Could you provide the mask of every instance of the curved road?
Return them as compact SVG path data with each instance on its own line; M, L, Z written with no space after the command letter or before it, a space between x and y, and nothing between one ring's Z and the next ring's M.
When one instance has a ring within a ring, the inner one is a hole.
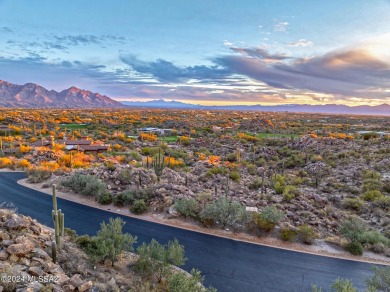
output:
M337 277L352 279L359 291L363 291L365 278L370 275L370 264L313 255L289 251L231 240L166 226L124 216L120 216L126 223L124 230L138 237L138 244L153 238L164 243L176 237L185 247L187 262L183 269L199 268L205 276L205 284L210 285L221 291L310 291L311 284L315 283L327 289ZM52 226L51 214L52 206L52 201L49 195L18 185L16 181L26 176L22 173L0 173L0 202L7 202L12 203L18 208L18 212L33 217L46 226ZM78 234L87 234L94 235L99 228L102 221L107 221L111 217L118 217L119 215L58 198L58 206L64 211L66 227L76 230Z

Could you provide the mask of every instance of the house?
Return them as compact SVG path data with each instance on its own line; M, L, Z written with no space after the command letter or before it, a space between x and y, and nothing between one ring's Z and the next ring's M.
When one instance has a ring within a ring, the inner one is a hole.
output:
M138 132L143 133L151 133L159 135L163 135L170 134L172 131L172 129L164 129L149 127L144 127L146 128L142 128L138 129Z
M373 134L377 134L380 138L384 138L385 137L390 136L390 132L376 131L369 131L365 130L367 131L360 131L356 132L360 135L363 135L372 133Z
M82 152L91 154L96 155L103 152L107 152L109 149L109 145L81 145L78 150Z

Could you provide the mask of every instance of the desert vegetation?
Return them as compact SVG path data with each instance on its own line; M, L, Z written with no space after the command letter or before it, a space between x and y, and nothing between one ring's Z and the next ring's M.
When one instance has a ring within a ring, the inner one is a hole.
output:
M74 192L103 204L127 208L128 212L137 215L147 212L164 214L168 218L180 219L206 227L246 232L253 235L277 237L287 242L300 242L311 245L316 240L324 240L339 245L357 256L368 250L390 256L390 143L388 118L377 116L348 116L338 115L215 111L117 109L103 110L10 110L0 110L0 120L4 130L0 132L0 167L26 171L30 181L48 187L55 183L61 190Z

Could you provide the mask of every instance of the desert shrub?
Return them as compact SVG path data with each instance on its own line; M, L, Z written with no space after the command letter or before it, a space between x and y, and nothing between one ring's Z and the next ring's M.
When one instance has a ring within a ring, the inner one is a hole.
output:
M226 171L224 168L220 167L214 167L210 169L209 169L206 174L206 175L210 177L218 174L225 174L226 172Z
M367 231L363 232L359 238L359 242L363 243L361 244L365 244L367 243L373 245L377 243L381 243L385 245L386 246L388 246L389 242L389 239L379 232L378 231L370 230L371 231Z
M249 174L254 175L256 175L257 171L257 169L256 165L252 164L248 164L247 166L247 170Z
M360 244L360 240L362 236L366 230L366 225L363 220L358 217L350 217L342 222L340 227L340 231L341 235L345 237L349 243L354 242L359 242Z
M97 233L97 235L90 238L85 249L90 258L94 262L103 262L110 259L112 267L113 267L119 256L123 251L133 251L133 244L136 242L137 238L127 233L123 233L123 227L125 223L121 218L115 218L117 219L110 218L108 223L102 222L100 229Z
M157 153L158 154L160 148L158 147L143 147L141 150L141 152L143 155L150 156L154 157Z
M113 197L113 202L115 206L121 207L129 205L134 199L133 194L130 192L122 192Z
M381 179L381 175L380 173L373 170L365 170L363 173L363 179L366 180L368 179L379 180Z
M81 235L76 238L76 244L78 244L78 246L84 249L88 248L87 247L91 242L91 237L88 235Z
M372 267L373 275L365 280L367 285L368 291L386 291L386 292L390 291L390 267L374 267L376 266Z
M384 182L382 189L383 191L390 194L390 181L385 181L387 182Z
M106 205L112 203L113 198L111 194L107 192L102 194L98 197L98 202L101 204Z
M350 280L339 278L338 278L331 284L332 291L337 292L357 292L359 291L355 288Z
M189 198L189 199L184 198L182 199L176 200L174 206L177 212L186 217L191 217L196 218L198 214L199 210L199 206L198 202L194 199L193 198Z
M107 186L105 183L97 179L88 180L85 186L84 189L82 189L80 193L86 196L91 196L98 197L98 198L108 193Z
M172 271L172 265L176 266L180 266L184 265L187 260L184 255L184 248L176 239L168 242L168 244L163 245L158 242L153 238L149 244L144 243L140 246L137 249L138 258L135 264L135 270L145 276L152 276L156 278L159 283L163 280L162 279L170 276Z
M124 169L119 173L118 178L120 181L124 183L129 182L132 176L132 170L128 168Z
M245 207L238 202L231 200L224 196L219 198L215 201L206 205L204 209L199 214L202 221L208 222L212 222L212 221L220 223L223 227L227 225L231 225L244 224L249 220L249 215Z
M238 182L240 179L240 174L238 172L234 171L232 171L231 173L230 171L229 178L232 179L234 182Z
M140 199L139 200L135 200L131 206L130 209L131 212L138 215L139 214L141 214L147 211L147 206L144 200Z
M115 171L116 167L114 163L115 162L110 161L106 161L104 164L107 169L107 170L111 171Z
M185 291L190 292L216 292L216 289L210 288L206 288L202 287L204 279L199 270L193 269L190 271L191 276L186 275L186 274L181 272L171 273L167 280L168 284L168 291L173 292L181 292Z
M287 241L289 242L293 241L296 237L297 235L297 231L293 229L286 227L282 227L280 231L280 237L283 241Z
M346 244L345 249L345 250L354 255L362 255L364 250L363 245L359 242L357 242L353 241L355 242L350 242Z
M374 252L380 254L378 253L382 253L384 252L386 248L384 244L380 242L376 243L372 245L371 245L369 249Z
M278 209L274 206L266 206L261 213L262 217L266 220L275 224L279 223L284 217L285 216L284 212Z
M76 192L86 196L98 198L102 195L108 193L107 185L95 176L89 175L85 175L77 173L65 179L61 183L62 185L71 189Z
M298 190L295 186L291 185L288 185L284 188L283 193L283 197L285 201L289 201L298 196L299 195L299 191Z
M28 181L32 183L40 183L50 178L52 173L49 170L41 168L29 168L26 172L26 173L28 177Z
M311 227L307 225L303 225L298 227L298 235L301 240L306 244L313 244L316 235L315 232L312 227Z
M380 191L376 190L375 190L366 191L366 192L360 196L363 200L368 201L375 201L384 197L382 193Z
M362 187L363 192L379 190L382 188L382 184L381 181L374 179L367 179L363 181L363 189Z
M380 198L375 201L373 205L379 207L383 209L385 209L385 210L390 208L390 197L386 196L386 197L384 196Z
M364 202L361 199L357 198L345 198L342 203L343 208L348 209L354 210L360 212L362 211L364 206Z
M277 224L283 219L284 215L283 211L282 211L278 209L274 206L266 206L261 213L253 213L252 218L252 220L255 226L262 231L267 232L267 233L273 231L276 225Z
M262 179L260 178L256 178L249 184L248 188L251 190L257 190L261 187L262 183Z
M286 185L284 176L277 174L276 176L272 178L272 179L274 186L275 192L278 194L282 194L284 190Z
M130 151L128 155L129 159L133 160L140 161L142 160L142 156L136 151L132 150L134 151Z
M68 236L71 241L75 241L77 239L77 235L76 231L70 228L64 228L64 232L66 236Z

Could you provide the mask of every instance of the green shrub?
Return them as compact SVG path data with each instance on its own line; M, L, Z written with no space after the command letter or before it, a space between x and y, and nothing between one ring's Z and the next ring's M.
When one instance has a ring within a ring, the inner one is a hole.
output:
M293 241L296 237L298 232L293 229L286 227L282 227L280 231L280 237L283 241L287 241L289 242Z
M113 198L111 194L109 193L103 193L105 194L101 194L98 198L98 203L105 205L113 203L112 202Z
M145 201L141 199L139 200L135 200L131 206L130 209L131 212L138 215L139 214L141 214L147 211L147 207Z
M215 201L206 205L199 215L202 221L210 223L213 222L218 222L224 227L228 225L234 226L238 224L243 224L247 223L249 219L249 215L246 210L245 206L241 205L238 201L234 201L224 196L219 198Z
M363 200L368 201L375 201L384 197L382 193L380 191L376 190L375 190L366 191L366 192L360 196Z
M87 247L91 242L91 237L88 235L81 235L76 238L76 244L81 247L81 248L86 249Z
M285 201L289 201L298 196L299 195L299 191L298 190L295 186L289 185L288 185L284 188L283 193L283 197Z
M132 170L128 168L127 168L125 169L124 169L119 173L118 178L121 182L126 183L128 183L130 180L132 176Z
M379 190L382 188L382 184L381 181L374 179L367 179L363 181L363 189L362 187L363 192Z
M371 231L366 231L359 237L359 241L363 244L367 244L366 243L373 245L377 243L381 243L388 247L389 243L389 239L379 232L378 231L370 230Z
M345 198L342 203L343 208L348 209L354 210L360 212L362 211L364 206L364 202L361 199L357 198Z
M363 220L358 217L350 217L342 222L340 228L340 233L346 238L348 242L360 242L362 236L366 231L366 225Z
M315 232L312 227L311 227L307 225L303 225L298 227L298 235L301 240L306 244L313 244L316 235Z
M238 182L240 179L240 174L238 172L234 171L232 171L231 173L230 171L229 178L232 179L234 182Z
M198 214L199 210L199 206L198 202L194 199L192 198L188 199L184 198L182 199L180 199L175 202L174 207L178 213L179 212L182 215L186 217L191 217L196 218Z
M28 181L32 183L40 183L50 178L52 173L48 170L37 168L31 168L26 171L26 173L28 177Z
M338 278L331 284L332 291L337 292L357 292L359 291L355 288L350 280L339 278Z
M91 175L85 175L77 173L67 178L61 182L62 185L71 189L76 192L86 196L98 198L102 195L108 193L107 185L95 176Z
M274 184L274 188L276 193L278 194L282 194L284 190L286 185L285 181L285 177L283 175L277 174L276 176L272 178L272 180Z
M350 253L354 255L362 255L363 253L363 247L361 243L360 242L352 241L354 242L350 242L345 246L345 250L346 250Z
M261 187L262 183L262 179L260 178L256 178L249 184L248 188L251 190L257 190Z
M278 209L274 206L266 206L261 213L253 213L252 218L253 223L262 231L267 232L267 233L273 231L276 225L277 224L283 219L284 215L283 211L282 211Z
M113 197L113 202L115 206L121 207L129 205L133 202L134 198L132 193L130 192L122 192Z

